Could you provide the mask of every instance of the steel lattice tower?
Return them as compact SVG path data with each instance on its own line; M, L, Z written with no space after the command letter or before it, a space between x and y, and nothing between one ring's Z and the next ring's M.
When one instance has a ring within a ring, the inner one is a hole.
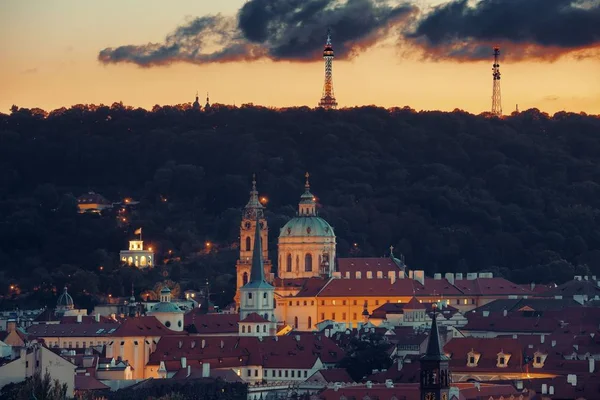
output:
M334 53L331 40L331 32L332 31L328 30L327 35L327 39L324 50L323 54L323 58L325 61L325 78L322 95L321 99L318 106L327 109L335 109L337 106L337 102L334 95L333 84L332 68L334 56Z
M491 113L497 116L502 116L501 97L500 81L501 75L499 67L499 57L500 51L499 47L494 47L494 53L493 76L493 83L492 106Z

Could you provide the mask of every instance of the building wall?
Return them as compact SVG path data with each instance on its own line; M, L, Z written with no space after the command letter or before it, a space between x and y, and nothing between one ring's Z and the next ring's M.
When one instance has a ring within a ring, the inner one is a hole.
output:
M62 384L67 384L67 396L72 398L74 389L74 379L76 366L49 350L38 344L34 344L28 353L27 349L21 350L21 356L13 361L0 367L0 387L10 383L17 383L22 381L38 372L43 376L48 371L53 379L57 379Z
M327 276L331 276L333 272L335 263L336 240L335 237L325 236L287 237L283 235L279 237L278 246L278 276L283 279L316 277L320 275L320 269L323 254L327 254L329 259L329 271L327 271ZM312 267L311 271L305 271L305 258L308 253L312 258ZM291 271L288 270L288 255L290 255L292 260Z
M137 337L115 337L111 339L112 344L107 345L106 356L116 358L121 357L121 359L128 361L133 369L132 379L141 379L148 378L145 374L145 367L149 359L150 354L156 349L155 341L157 344L161 337L154 337L141 336Z
M119 252L121 261L140 268L152 267L154 264L154 256L153 252L146 250L123 250Z

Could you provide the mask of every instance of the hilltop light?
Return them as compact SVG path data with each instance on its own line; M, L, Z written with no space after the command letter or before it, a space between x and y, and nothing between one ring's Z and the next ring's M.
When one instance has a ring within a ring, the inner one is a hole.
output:
M128 204L131 202L131 199L127 198L125 198L124 201L127 205Z
M153 251L153 248L151 247L148 248L149 251Z
M260 202L263 204L269 203L268 202L268 198L264 196L260 198Z
M207 241L205 244L206 247L211 247L212 246L211 242Z

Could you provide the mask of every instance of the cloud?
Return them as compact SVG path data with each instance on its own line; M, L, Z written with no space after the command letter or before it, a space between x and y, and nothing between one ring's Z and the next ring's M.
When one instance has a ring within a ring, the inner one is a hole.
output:
M384 0L347 0L343 2L336 0L250 0L243 5L236 18L218 15L198 17L178 27L160 43L150 43L142 45L126 45L100 50L98 60L103 63L131 63L144 67L181 62L200 64L215 62L226 62L267 58L278 61L284 60L299 61L314 60L322 50L327 29L331 27L334 37L334 47L337 58L350 58L372 45L387 35L391 28L403 22L416 12L416 7L405 4L391 4Z
M454 0L437 7L431 12L421 17L410 32L405 33L405 37L414 45L422 49L428 58L444 58L466 61L491 58L491 47L497 43L511 59L521 59L528 58L553 60L567 53L572 53L579 57L597 55L600 47L600 0L481 0L473 5L467 0Z

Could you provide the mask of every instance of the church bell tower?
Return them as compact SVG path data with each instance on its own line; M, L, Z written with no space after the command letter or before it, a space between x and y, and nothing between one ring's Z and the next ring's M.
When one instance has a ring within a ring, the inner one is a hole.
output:
M421 400L449 400L449 388L451 381L451 373L449 369L449 358L443 353L436 319L436 308L434 307L433 312L432 323L426 352L420 359L421 370L420 377L420 388Z
M240 288L249 282L254 249L256 225L260 224L260 236L264 269L264 275L268 282L272 282L274 277L271 271L272 265L268 257L268 227L267 222L264 216L264 206L260 203L256 186L256 177L253 175L252 187L249 200L243 210L240 228L240 254L236 264L237 280L235 300L237 309L240 305Z

